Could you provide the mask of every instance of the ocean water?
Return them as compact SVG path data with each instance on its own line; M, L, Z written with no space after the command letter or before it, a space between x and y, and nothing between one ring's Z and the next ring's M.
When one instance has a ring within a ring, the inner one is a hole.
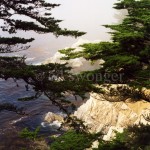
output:
M41 126L40 134L53 134L58 133L57 128L58 128L58 124L54 124L52 125L45 122L44 121L45 114L48 112L60 113L59 109L53 105L51 103L46 97L42 96L36 100L32 101L24 102L18 101L18 98L21 98L34 95L34 92L30 86L29 91L26 91L25 87L25 83L21 80L17 81L18 87L16 84L12 79L10 79L6 81L1 79L0 82L0 103L9 103L13 104L19 108L23 108L23 112L25 112L25 115L21 115L14 113L16 112L7 111L5 110L0 112L0 146L1 144L1 140L7 138L8 138L6 133L10 132L19 131L26 127L30 129L30 130L34 130L37 126Z

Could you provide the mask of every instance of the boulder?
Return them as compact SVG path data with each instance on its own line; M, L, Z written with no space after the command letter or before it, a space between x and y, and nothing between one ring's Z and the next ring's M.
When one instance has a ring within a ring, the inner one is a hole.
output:
M58 121L62 123L64 121L63 117L54 113L50 112L48 112L45 116L44 121L46 121L50 123L53 123L54 121Z

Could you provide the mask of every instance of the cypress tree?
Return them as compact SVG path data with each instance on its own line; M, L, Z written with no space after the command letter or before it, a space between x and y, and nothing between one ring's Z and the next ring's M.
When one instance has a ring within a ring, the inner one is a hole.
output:
M123 74L122 81L113 81L112 79L110 83L120 84L124 83L137 88L145 87L149 88L150 82L150 10L150 0L119 0L114 6L115 9L127 9L128 14L121 24L113 25L104 25L104 26L113 30L109 33L112 35L112 41L108 42L102 42L94 44L90 43L81 45L83 47L83 51L78 52L74 52L74 49L70 49L62 50L60 52L67 55L62 59L73 59L79 57L84 57L85 59L93 61L101 59L105 61L102 68L99 69L92 72L93 74L97 73L101 73L103 76L108 73L110 77L114 73ZM103 80L100 84L105 82Z
M1 0L0 3L0 20L2 20L3 24L1 27L2 31L6 31L10 33L10 34L17 33L18 30L25 31L34 31L41 34L44 33L52 33L56 36L63 35L68 36L72 36L77 37L82 35L86 33L83 32L75 31L64 29L59 28L59 23L63 20L58 20L53 17L52 18L51 9L52 9L59 6L59 4L54 4L48 3L43 0L25 0L27 1L21 0L15 0L11 1L7 0ZM8 38L0 37L0 53L12 52L20 50L29 48L29 46L22 46L27 43L31 42L35 39L31 38L27 39L18 37L14 37Z
M30 84L35 91L35 95L30 97L20 98L19 101L24 101L35 100L43 94L47 96L51 102L57 106L62 110L68 114L67 110L65 108L66 106L70 106L74 108L73 104L65 99L65 95L69 93L75 96L78 95L84 96L84 92L92 90L96 90L96 88L90 84L80 79L76 79L75 76L68 72L72 69L66 65L68 64L50 64L34 66L35 65L27 65L25 61L25 57L0 57L0 78L7 80L8 78L12 78L16 80L23 79L26 83L26 89L27 91ZM60 28L59 23L63 20L58 20L52 17L51 13L51 9L59 6L59 4L54 4L48 3L43 0L15 0L11 1L7 0L0 0L0 18L3 22L3 25L1 27L2 31L7 32L11 34L17 33L18 30L23 31L34 31L40 34L47 33L53 33L56 37L61 35L77 37L86 33L82 32L65 29ZM7 53L14 52L30 48L26 44L34 40L32 37L28 39L26 38L22 38L18 37L0 37L0 53ZM15 15L19 15L20 17L15 17ZM6 109L6 107L1 107L2 109ZM20 19L17 19L21 17L20 16L24 16ZM25 21L24 18L29 18ZM15 108L10 110L16 110Z

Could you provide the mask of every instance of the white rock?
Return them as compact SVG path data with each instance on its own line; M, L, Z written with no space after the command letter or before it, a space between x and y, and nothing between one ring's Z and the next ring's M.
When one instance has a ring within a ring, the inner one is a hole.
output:
M110 140L115 134L114 135L114 130L119 131L117 132L122 132L124 128L128 127L127 126L141 123L146 124L150 124L148 120L149 119L150 121L150 103L143 100L135 102L128 101L122 102L112 102L106 101L102 95L95 94L91 94L89 100L81 106L78 109L74 114L76 117L84 121L87 126L89 127L89 131L92 132L98 132L102 131L106 134L104 137L105 140Z
M63 117L59 115L55 114L51 112L48 112L45 116L44 121L46 121L50 123L53 123L55 121L63 122Z

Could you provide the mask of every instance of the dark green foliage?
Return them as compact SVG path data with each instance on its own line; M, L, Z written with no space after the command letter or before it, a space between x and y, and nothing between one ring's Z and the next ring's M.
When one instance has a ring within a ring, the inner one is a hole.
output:
M110 74L115 73L119 74L122 73L124 74L123 78L123 82L131 86L141 87L145 87L149 88L150 82L150 10L149 12L150 6L150 0L138 0L140 1L132 0L123 0L115 4L116 9L128 9L128 14L121 24L117 25L106 25L104 26L111 29L114 31L110 32L112 35L112 42L102 42L94 44L91 43L82 45L80 46L83 47L83 51L75 52L74 53L74 49L62 50L60 52L67 55L62 59L73 59L79 57L83 57L87 59L92 61L102 59L105 61L102 68L98 69L100 74L108 73ZM111 83L115 83L112 80Z
M85 134L90 132L88 131L89 129L85 124L85 122L81 120L74 116L70 116L65 118L64 117L64 121L62 125L61 124L61 128L64 127L69 126L69 128L71 128L75 131L77 132L75 133L80 133Z
M132 101L137 101L143 99L149 102L150 102L150 97L148 95L146 96L141 88L138 89L133 87L129 87L124 85L125 86L121 85L123 86L119 86L115 89L116 88L111 88L107 87L109 90L110 91L109 96L119 96L120 101L124 100L128 100L126 99L131 98Z
M30 46L28 45L26 45L26 43L31 42L35 39L30 38L32 39L27 39L15 37L9 38L1 37L0 40L1 40L0 47L0 53L7 53L16 52L28 49ZM18 40L18 42L15 41Z
M123 133L117 133L115 138L111 141L100 141L99 148L96 150L139 150L137 149L145 150L149 150L150 146L150 126L148 125L138 125L140 126L135 126L129 127L126 129L125 129Z
M28 84L32 86L36 93L35 96L30 97L20 98L18 99L23 101L34 100L43 94L47 96L52 102L54 104L58 106L63 110L66 111L63 106L70 105L73 107L75 106L65 99L65 94L68 92L75 95L79 94L83 96L83 93L89 90L92 86L83 81L80 84L80 81L74 79L75 77L69 73L71 68L66 66L68 64L51 64L35 66L31 65L26 65L24 57L0 57L0 77L6 80L9 78L14 78L15 80L19 79L23 79L27 83L26 90L28 90ZM13 0L10 4L10 2L6 0L2 0L0 3L0 8L1 10L0 15L0 19L4 20L4 24L5 25L1 26L2 30L11 33L9 34L15 33L19 30L28 31L32 30L39 33L52 33L57 36L61 35L70 36L70 35L75 37L80 36L84 34L84 32L72 31L73 30L61 29L59 26L59 22L62 20L57 20L51 16L50 10L55 7L60 5L47 3L42 0L20 1ZM33 41L33 38L27 39L16 37L8 38L4 38L0 37L0 53L7 53L25 49L29 46L22 46L22 45ZM32 20L27 21L16 19L11 19L16 14L25 16L30 18ZM45 14L42 14L42 18L41 16L40 9L45 10Z
M20 44L18 43L25 44L29 42L32 42L34 39L33 38L29 39L25 40L27 39L21 38L13 37L11 38L0 38L0 44L5 44L7 41L7 44L11 45Z
M75 96L78 95L84 96L84 93L96 89L95 87L88 83L82 80L78 79L76 80L74 76L68 72L72 69L66 65L68 64L51 64L35 66L33 65L27 65L25 62L26 57L0 57L0 78L7 80L9 78L13 78L15 82L20 79L23 79L26 83L25 87L28 92L28 85L32 86L35 91L35 95L31 97L19 98L20 101L24 101L35 100L43 94L48 97L51 102L69 115L66 108L70 106L74 109L76 108L71 102L67 101L65 96L69 93ZM75 31L73 30L63 29L59 27L59 23L63 20L57 20L51 16L51 9L52 9L60 5L58 4L54 4L48 3L43 0L26 0L28 1L20 0L14 0L10 2L9 0L0 0L0 19L4 24L0 27L5 33L5 31L11 34L17 33L17 31L32 31L36 32L40 34L47 33L53 33L56 37L61 35L77 37L86 33L84 32ZM11 38L4 37L0 37L0 53L7 53L14 52L30 48L24 44L26 44L33 41L35 39L31 38L27 39L18 37L9 37ZM19 17L15 17L16 15L20 15ZM17 19L20 17L22 19Z
M2 28L4 31L8 31L10 33L15 33L17 29L28 31L26 30L31 30L35 31L39 33L51 32L55 34L61 35L64 30L64 34L65 36L65 31L67 31L71 34L70 35L76 36L81 35L84 33L82 32L77 32L72 34L71 31L64 29L63 31L59 26L59 22L60 24L61 20L56 20L55 18L51 17L51 9L52 9L59 6L59 4L54 4L48 3L43 0L33 0L27 1L19 0L21 1L15 0L11 1L11 3L7 0L1 0L0 5L1 12L0 15L1 19L3 19L5 24ZM23 15L28 17L32 19L32 21L27 21L16 19L12 19L12 16L17 15L15 14ZM46 12L41 14L41 11L39 10L42 10L42 12Z
M130 143L130 147L132 145L134 145L135 149L138 149L140 147L141 149L145 149L149 146L150 148L150 126L148 125L142 125L142 124L138 126L129 127L128 130L130 134L133 133L132 137L133 137L132 141L128 142Z
M128 148L126 145L127 140L129 140L128 137L129 139L128 132L126 130L122 133L117 133L115 139L114 139L111 141L100 141L99 146L97 150L127 150Z
M84 94L87 92L91 91L100 92L100 89L97 88L89 82L88 82L81 78L77 78L77 77L69 73L69 72L71 68L66 65L68 64L49 64L36 66L34 65L26 65L24 61L24 58L14 57L10 58L5 57L1 57L0 64L1 71L0 72L0 77L5 79L12 78L19 79L23 79L27 84L28 85L32 86L36 93L34 97L21 98L18 100L26 101L30 100L34 100L39 97L43 94L48 97L51 102L57 106L62 110L68 114L67 110L63 107L71 105L73 110L74 109L74 105L65 99L65 95L68 94L75 95L73 96L79 95L84 98Z
M29 128L24 128L20 133L20 137L25 138L32 140L36 140L38 138L38 134L40 130L40 127L38 127L34 130L36 131L31 131L27 129Z
M34 96L32 96L30 97L18 98L18 101L28 101L35 100L37 98Z
M91 147L92 143L97 137L97 135L94 135L82 133L77 133L74 131L69 131L67 132L63 135L57 138L56 139L50 146L50 149L53 150L85 150L83 149L87 148Z
M150 126L148 125L142 125L142 124L138 126L136 125L123 130L125 131L122 133L116 133L116 137L113 140L109 141L105 141L101 140L101 134L93 135L82 133L77 133L73 131L70 131L59 137L51 144L50 148L53 150L82 150L86 148L91 147L92 142L96 140L97 139L99 139L99 145L98 149L95 148L94 150L135 150L139 149L144 150L149 150L150 146Z
M0 57L0 77L6 80L9 78L13 78L15 81L19 79L23 79L26 83L26 89L28 92L28 85L31 85L35 91L35 95L31 97L19 98L20 101L25 101L34 100L39 97L43 94L47 96L55 105L59 106L62 110L66 111L63 106L70 105L74 108L73 104L65 100L65 94L68 92L75 94L82 94L85 93L81 90L88 84L83 82L81 85L79 81L75 81L73 76L69 72L71 68L66 66L68 64L51 64L35 66L31 65L27 65L25 62L25 57ZM27 1L21 0L20 1L16 0L11 1L5 0L0 0L0 18L4 24L0 28L4 31L8 32L10 34L17 33L18 30L25 31L34 31L38 33L52 33L56 36L60 35L77 37L85 34L84 32L74 31L60 28L59 24L62 20L57 20L51 16L51 9L52 9L60 5L58 4L54 4L48 3L42 0L31 0ZM11 38L4 37L0 37L0 53L7 53L14 52L30 48L24 44L26 44L33 41L35 39L31 38L27 39L18 37L9 37ZM18 19L15 15L23 16L22 19ZM88 91L91 86L90 84L84 91ZM30 19L25 19L28 17ZM76 86L71 86L74 84Z
M2 20L4 24L0 27L2 31L6 31L10 33L10 34L17 33L18 30L25 31L34 31L38 33L52 33L57 36L61 35L77 37L82 35L86 33L84 32L74 31L65 29L61 29L58 24L63 20L58 20L52 17L51 13L51 9L52 9L59 6L59 4L54 4L48 3L43 0L30 0L26 1L22 0L14 0L10 2L9 0L1 0L0 3L0 20ZM33 38L27 39L20 38L18 37L14 37L10 38L0 37L0 53L11 52L23 50L29 48L29 46L23 46L18 44L25 44L34 40ZM13 17L17 15L19 15L23 16L22 19L18 19L18 17ZM25 19L28 18L30 19Z
M30 46L21 46L27 44L28 42L32 42L34 40L33 38L27 39L16 37L9 38L1 37L0 38L0 53L5 53L16 52L22 50L28 49Z

